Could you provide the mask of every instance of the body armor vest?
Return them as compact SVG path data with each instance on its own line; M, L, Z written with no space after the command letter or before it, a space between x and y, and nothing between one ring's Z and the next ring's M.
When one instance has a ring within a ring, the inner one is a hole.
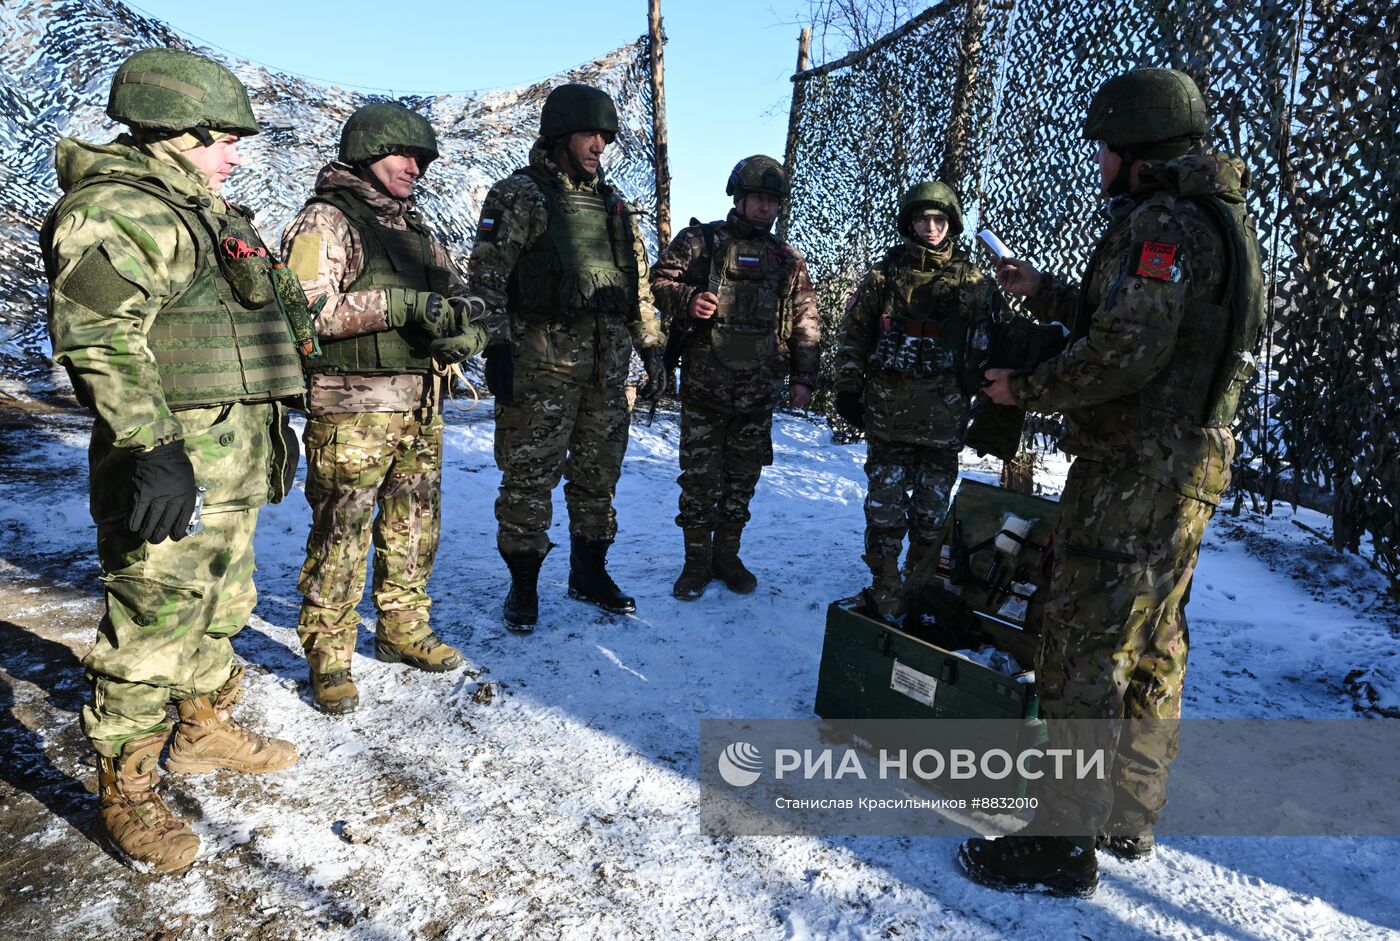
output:
M364 256L364 269L345 292L351 292L397 288L446 294L449 290L450 274L432 264L432 247L429 235L416 218L406 218L407 228L399 229L381 225L371 206L343 190L313 196L308 204L319 202L331 205L344 213L361 237ZM433 372L433 361L427 346L429 337L420 330L407 326L349 338L321 341L323 356L312 362L312 369L322 372L377 375Z
M717 312L712 316L708 334L708 341L719 363L732 370L754 370L777 354L779 341L785 331L782 317L784 272L777 256L773 240L765 238L743 239L729 240L721 253L711 252L708 289L719 297Z
M558 319L561 314L582 315L615 314L630 318L638 309L637 263L625 210L609 186L600 184L598 192L565 190L558 179L535 167L516 171L534 180L544 198L549 218L544 233L519 256L508 283L508 301L510 314L549 320Z
M301 360L277 303L270 278L271 260L249 218L236 208L226 214L213 214L208 197L180 197L158 178L111 174L80 181L52 211L41 232L45 256L51 256L52 229L69 197L88 186L109 183L136 188L166 203L190 233L196 253L195 270L189 284L162 306L147 330L147 343L155 361L167 407L178 409L281 399L305 394ZM222 249L230 242L241 243L240 256Z
M900 262L905 250L901 245L888 252L884 265L884 287L881 311L880 333L869 357L871 366L919 378L950 374L963 377L970 324L962 295L970 268L966 259L956 255L936 271L922 270Z
M1232 424L1242 393L1257 372L1253 353L1264 321L1264 292L1255 225L1242 205L1231 205L1214 196L1188 197L1217 224L1227 255L1224 280L1216 303L1196 302L1186 307L1169 361L1138 395L1145 418L1152 412L1185 419L1209 428L1224 428ZM1094 310L1082 291L1071 343L1087 335ZM1102 239L1090 261L1091 276L1104 243Z

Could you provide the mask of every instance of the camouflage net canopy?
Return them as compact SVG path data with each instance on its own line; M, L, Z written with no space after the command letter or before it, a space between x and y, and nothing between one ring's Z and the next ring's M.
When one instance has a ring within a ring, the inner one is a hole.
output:
M228 66L248 87L262 132L239 145L247 164L230 179L225 195L256 210L259 227L271 246L279 243L281 231L309 195L318 169L336 155L341 126L352 111L368 101L386 99L277 72L202 46L115 0L6 0L0 7L0 240L0 376L44 386L50 374L44 316L46 289L36 235L46 213L60 196L53 165L53 145L66 135L105 143L120 131L104 113L112 75L128 54L145 47L173 47L208 56ZM418 186L418 206L462 264L472 247L480 205L492 183L526 164L545 97L555 85L577 81L606 89L618 104L620 135L604 157L609 178L643 213L640 220L649 245L655 250L655 172L647 35L577 68L513 90L393 98L428 117L437 133L441 155Z
M1136 66L1170 66L1192 74L1213 112L1212 145L1241 155L1252 171L1251 203L1263 250L1269 317L1259 379L1241 413L1237 477L1267 501L1300 498L1332 510L1334 545L1358 552L1368 536L1376 563L1394 579L1400 576L1400 302L1396 246L1400 244L1400 110L1395 97L1400 9L1359 0L1138 0L1103 8L1073 0L1010 4L962 0L936 5L835 68L819 67L795 76L795 161L787 232L808 257L830 332L859 273L894 239L894 216L901 189L922 179L942 178L962 194L970 233L989 226L1020 256L1070 277L1082 271L1104 224L1092 146L1079 138L1091 94L1105 78Z

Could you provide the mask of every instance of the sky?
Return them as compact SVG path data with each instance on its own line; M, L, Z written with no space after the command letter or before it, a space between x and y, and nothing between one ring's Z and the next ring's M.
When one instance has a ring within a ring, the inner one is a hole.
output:
M647 0L585 4L543 0L516 3L431 0L384 2L299 0L295 3L247 0L236 5L191 4L186 0L141 0L130 5L199 40L270 67L327 82L403 92L440 93L520 86L575 66L637 38L647 30ZM782 159L800 26L807 22L809 0L773 0L748 4L735 0L661 0L666 35L665 72L671 172L673 229L678 231L693 214L704 220L722 217L732 203L723 193L729 170L738 159L760 152Z

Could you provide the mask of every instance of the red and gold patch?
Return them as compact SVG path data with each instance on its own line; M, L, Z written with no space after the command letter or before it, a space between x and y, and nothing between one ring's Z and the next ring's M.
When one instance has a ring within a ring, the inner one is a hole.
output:
M1172 270L1178 249L1177 244L1148 241L1143 241L1136 276L1165 280L1171 280Z

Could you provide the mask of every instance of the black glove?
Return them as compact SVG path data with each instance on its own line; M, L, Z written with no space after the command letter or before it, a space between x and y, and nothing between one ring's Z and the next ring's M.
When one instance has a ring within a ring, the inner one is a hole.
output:
M859 430L863 430L864 424L865 408L861 394L850 390L837 391L836 400L836 411L846 422Z
M513 405L513 354L509 343L500 343L487 347L484 352L485 366L485 379L488 388L499 404Z
M660 346L642 349L639 354L646 372L646 379L643 385L638 389L638 398L648 400L655 400L661 395L666 383L666 370L664 360L665 356L664 349Z
M134 452L135 467L133 472L134 494L133 506L127 521L128 528L147 542L160 543L168 537L178 541L184 537L196 504L196 483L191 463L185 452L184 442L178 439L148 450Z

